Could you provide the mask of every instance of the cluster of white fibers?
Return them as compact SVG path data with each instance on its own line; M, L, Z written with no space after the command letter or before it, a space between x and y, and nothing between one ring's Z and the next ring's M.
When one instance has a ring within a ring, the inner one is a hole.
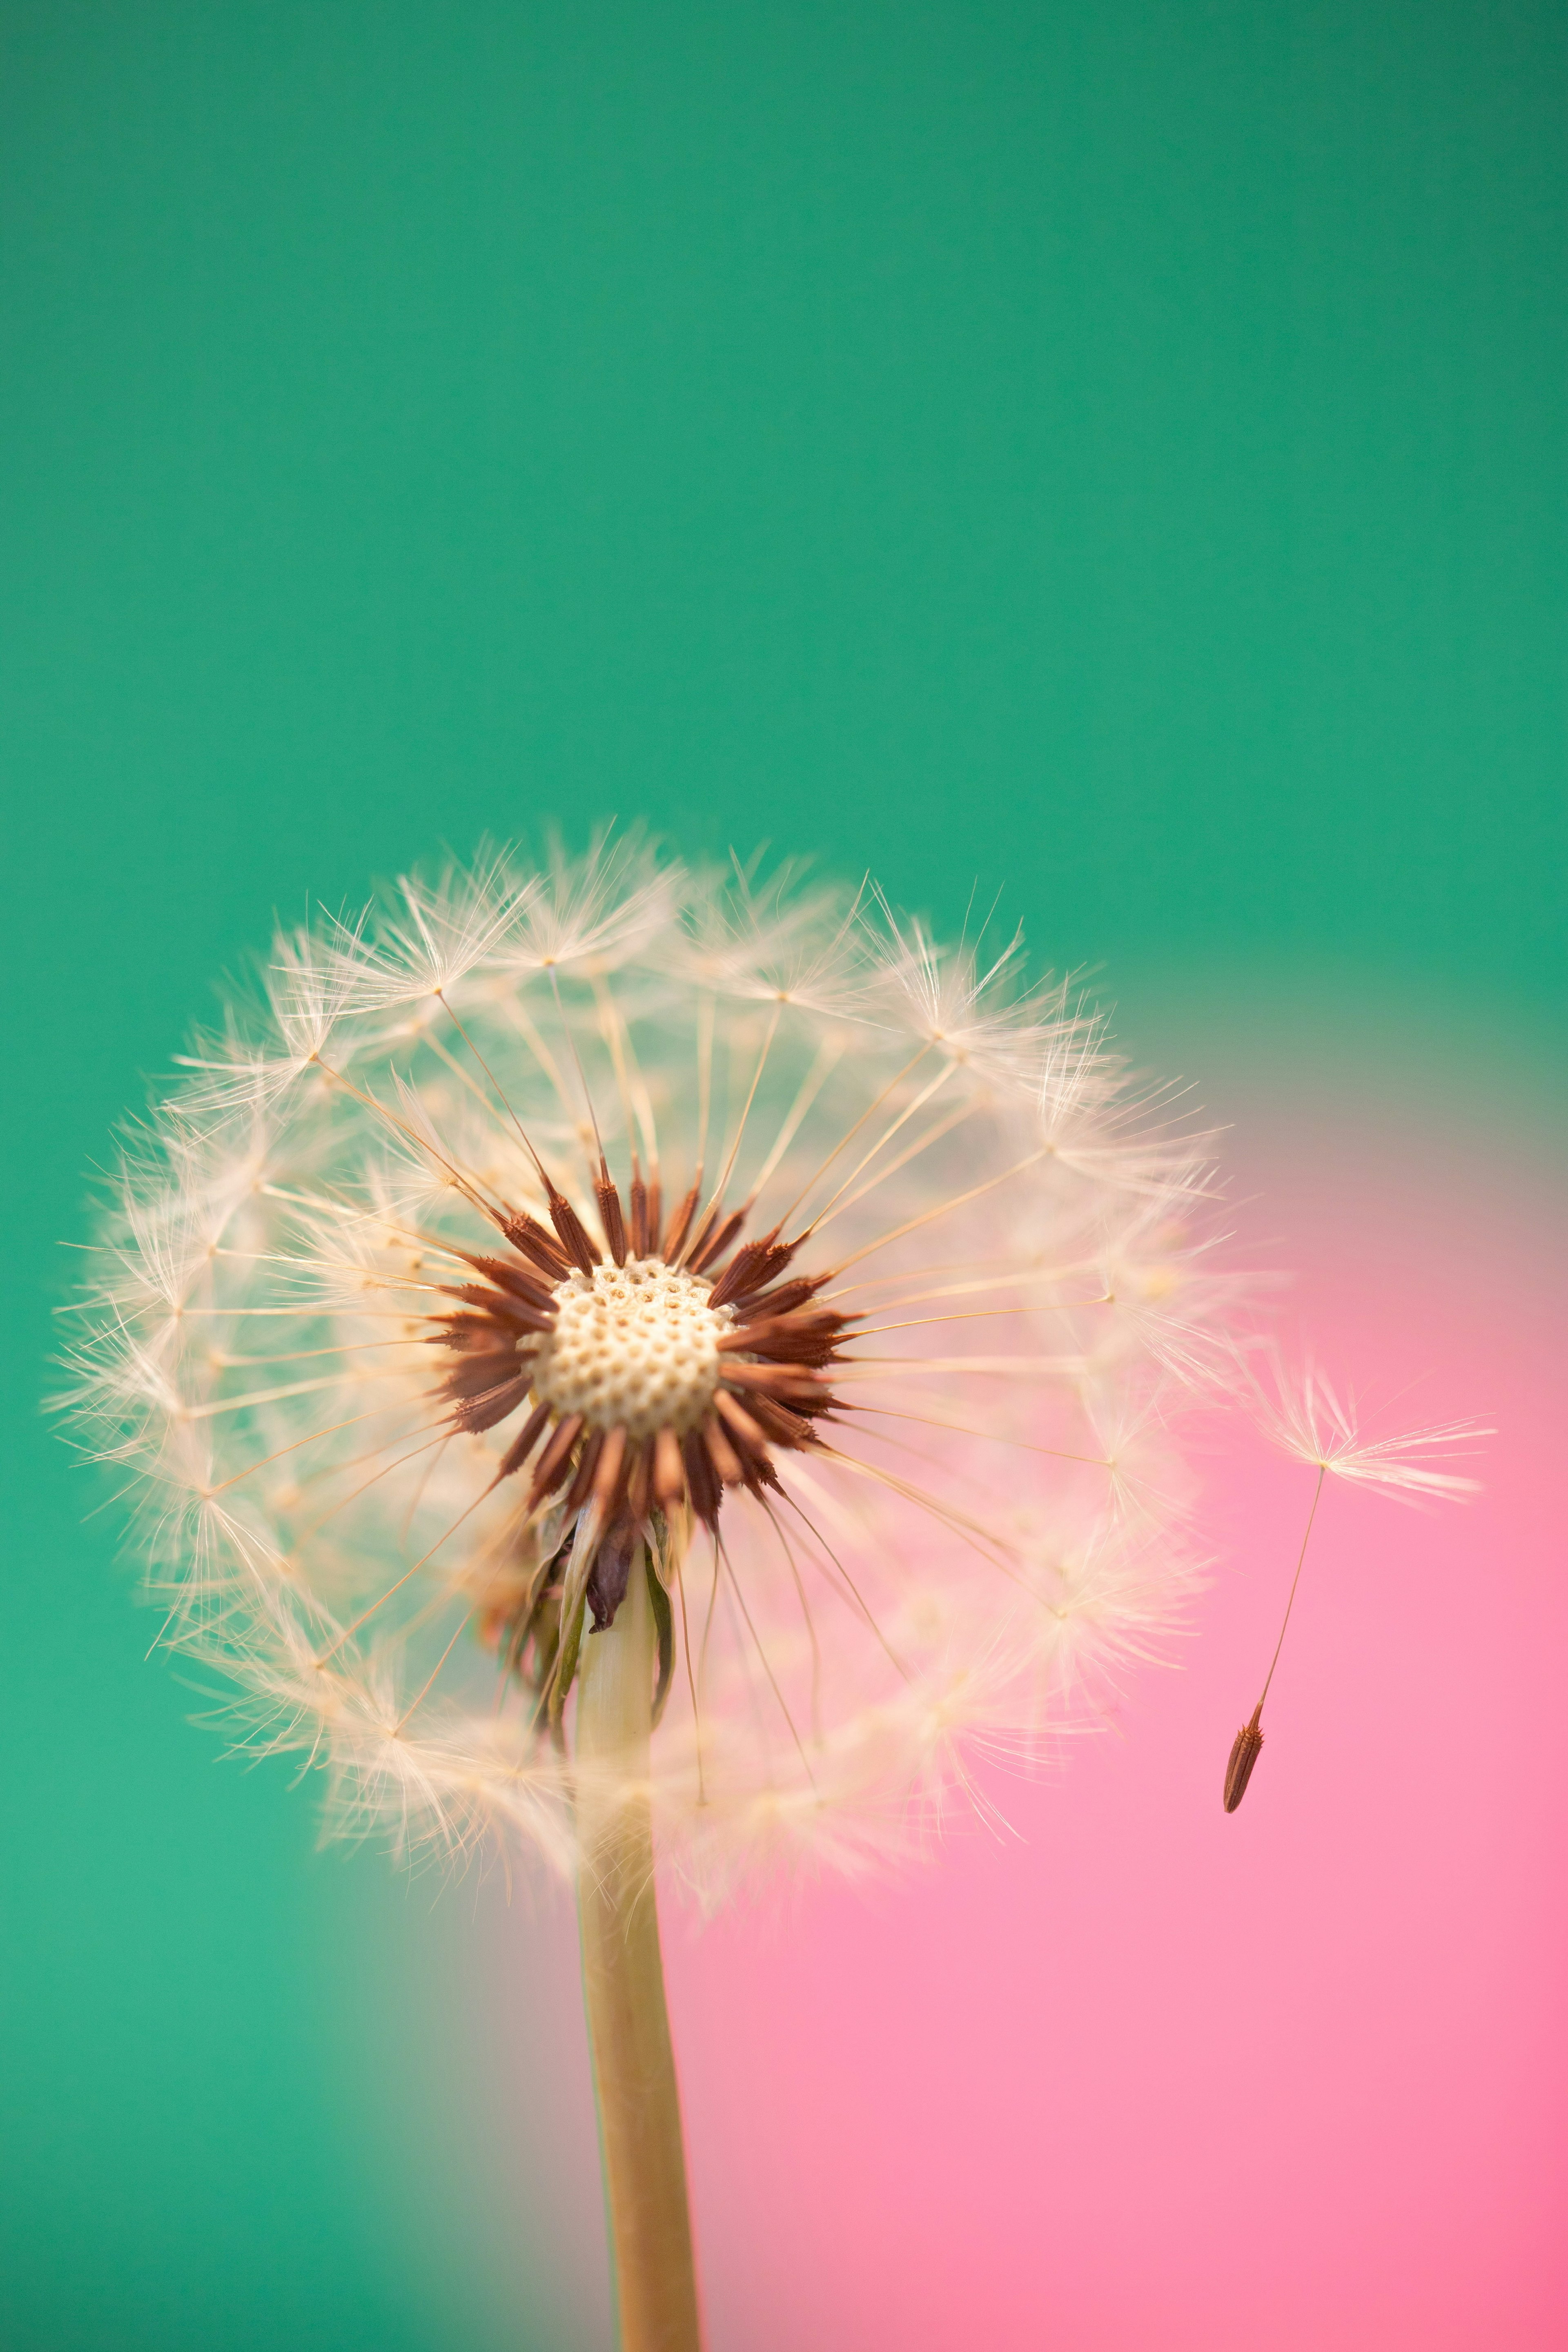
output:
M1201 1145L1159 1129L1065 990L1025 988L1016 943L995 958L941 949L868 897L688 869L631 845L574 863L486 865L396 886L355 922L326 921L277 941L261 1002L203 1044L128 1150L104 1230L71 1401L100 1453L130 1470L170 1639L222 1664L258 1746L304 1751L328 1770L334 1822L456 1846L514 1832L563 1870L573 1864L573 1662L642 1574L660 1619L662 1671L650 1789L659 1853L705 1896L779 1865L858 1868L902 1849L965 1780L966 1751L1031 1752L1111 1670L1158 1644L1193 1583L1176 1415L1226 1380L1228 1298L1189 1230L1205 1186Z

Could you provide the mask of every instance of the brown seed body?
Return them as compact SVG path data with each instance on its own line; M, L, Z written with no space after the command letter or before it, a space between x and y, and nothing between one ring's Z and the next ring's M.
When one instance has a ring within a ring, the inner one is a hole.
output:
M595 1182L595 1195L602 1224L612 1258L617 1265L625 1265L628 1253L624 1214L617 1189L601 1159L599 1176Z
M548 1202L550 1213L562 1244L573 1262L584 1275L591 1276L600 1256L574 1207L563 1195L552 1192Z
M1233 1813L1241 1803L1265 1738L1260 1727L1261 1701L1248 1723L1238 1731L1230 1752L1224 1783L1224 1806L1226 1813Z

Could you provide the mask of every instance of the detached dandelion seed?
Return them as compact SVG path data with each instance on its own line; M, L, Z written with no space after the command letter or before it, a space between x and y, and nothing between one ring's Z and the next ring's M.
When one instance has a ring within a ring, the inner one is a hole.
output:
M1472 1424L1451 1422L1376 1440L1361 1438L1352 1409L1341 1402L1322 1375L1310 1366L1297 1385L1277 1372L1274 1395L1254 1391L1258 1418L1273 1441L1295 1458L1316 1467L1317 1478L1279 1635L1258 1701L1248 1722L1237 1732L1227 1760L1223 1794L1226 1813L1235 1812L1242 1801L1265 1741L1260 1718L1282 1651L1326 1479L1332 1476L1354 1485L1372 1486L1404 1500L1460 1497L1477 1489L1477 1481L1433 1464L1457 1448L1494 1433Z
M676 2087L661 1981L653 1873L710 1906L782 1872L866 1873L909 1854L968 1789L969 1755L1033 1751L1097 1676L1154 1650L1194 1582L1177 1426L1183 1406L1231 1377L1233 1294L1201 1255L1206 1150L1139 1097L1066 989L1025 986L1017 941L994 957L942 950L869 894L689 871L630 845L532 869L501 858L395 887L356 921L323 921L277 942L259 1007L236 1010L127 1149L75 1358L74 1407L99 1454L135 1474L145 1551L171 1642L224 1667L248 1743L320 1763L334 1826L459 1853L491 1838L524 1847L577 1885L624 2344L694 2347L699 2331Z

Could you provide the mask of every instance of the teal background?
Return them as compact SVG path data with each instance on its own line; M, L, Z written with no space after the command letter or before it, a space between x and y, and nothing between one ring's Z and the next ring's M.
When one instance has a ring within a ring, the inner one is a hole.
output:
M0 6L0 751L5 766L11 1324L4 1755L6 1901L0 2333L19 2347L472 2347L598 2340L592 2138L539 2155L518 2127L500 2189L478 2183L485 2070L451 1995L476 1899L313 1847L313 1808L280 1771L221 1767L114 1567L113 1516L35 1420L89 1162L278 911L360 896L372 875L490 833L640 816L689 847L805 849L956 927L976 883L1056 965L1099 969L1132 1038L1199 1062L1248 1027L1331 1058L1381 1036L1447 1083L1506 1064L1524 1117L1563 1043L1567 172L1563 12L1542 5L81 5ZM509 2198L542 2178L588 2284L506 2218ZM581 2073L572 2019L536 2063Z

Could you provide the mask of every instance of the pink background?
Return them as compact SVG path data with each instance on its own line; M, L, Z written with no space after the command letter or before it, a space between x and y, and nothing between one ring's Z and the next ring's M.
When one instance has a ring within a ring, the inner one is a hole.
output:
M1568 2341L1568 2259L1563 2243L1564 1659L1568 1653L1559 1483L1561 1252L1536 1146L1494 1147L1483 1118L1350 1100L1341 1079L1248 1114L1251 1156L1234 1155L1255 1249L1299 1274L1284 1318L1395 1427L1466 1412L1500 1424L1480 1462L1482 1497L1421 1512L1341 1486L1327 1493L1247 1802L1229 1820L1219 1804L1225 1757L1268 1664L1312 1475L1233 1432L1209 1465L1207 1525L1225 1564L1175 1671L1138 1676L1114 1730L1082 1741L1047 1782L992 1781L1014 1837L965 1826L930 1872L875 1895L816 1892L780 1913L695 1928L668 1906L666 1928L714 2352L957 2352L960 2347L1291 2352L1327 2346L1548 2347ZM545 1962L564 2000L571 1959L558 1931L511 1914L506 1974ZM581 2063L560 2041L531 2090L580 2113ZM565 2141L579 2187L590 2151L574 2118L533 2220L542 2255Z

